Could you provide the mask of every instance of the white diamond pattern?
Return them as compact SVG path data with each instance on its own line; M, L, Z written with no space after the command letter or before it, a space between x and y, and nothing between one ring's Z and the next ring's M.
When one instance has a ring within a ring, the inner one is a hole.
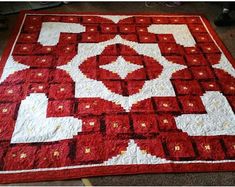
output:
M100 68L110 71L114 73L116 73L123 79L125 79L128 74L136 70L143 68L143 66L141 65L134 64L130 62L128 62L121 56L119 56L116 61L113 62L105 65L101 65Z

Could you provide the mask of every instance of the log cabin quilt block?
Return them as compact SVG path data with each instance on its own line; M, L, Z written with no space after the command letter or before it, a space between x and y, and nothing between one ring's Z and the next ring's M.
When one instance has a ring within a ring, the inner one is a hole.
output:
M200 15L122 14L70 13L22 12L19 20L1 60L0 97L0 183L68 179L93 176L146 173L181 172L235 171L235 77L234 60L204 17Z

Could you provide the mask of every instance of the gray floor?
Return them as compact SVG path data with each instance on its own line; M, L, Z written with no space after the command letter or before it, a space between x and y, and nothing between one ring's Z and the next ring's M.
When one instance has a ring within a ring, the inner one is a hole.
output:
M154 174L132 175L120 176L98 177L93 177L89 178L90 182L94 185L140 185L144 186L149 185L219 185L217 186L226 185L235 185L235 172L215 172L213 173L193 173L171 174ZM204 14L212 23L213 20L221 10L221 6L217 4L213 3L183 3L180 7L174 8L170 8L157 4L151 7L146 7L144 3L95 3L84 2L80 3L72 3L58 7L49 9L47 10L52 11L75 12L98 12L135 13L141 12L164 13L191 13ZM235 58L235 26L232 26L224 28L220 28L216 27L212 24L218 34L230 52ZM11 28L13 27L17 18L17 14L8 16L9 21L9 29L4 31L0 31L0 56L4 48L9 37ZM23 183L20 185L84 185L80 180L70 180L66 181L55 181L51 182L29 183ZM232 16L235 18L235 14L233 12Z
M52 2L49 4L42 4L39 2L24 2L26 3L18 2L13 3L3 2L5 3L1 3L0 12L2 15L6 15L20 12L22 9L25 10L33 10L42 9L48 7L55 7L62 4L60 3L62 2Z

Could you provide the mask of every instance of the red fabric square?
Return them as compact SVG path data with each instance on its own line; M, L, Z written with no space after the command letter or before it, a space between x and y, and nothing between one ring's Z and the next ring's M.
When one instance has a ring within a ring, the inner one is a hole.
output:
M25 21L25 25L27 25L31 23L36 24L40 24L42 21L42 16L38 15L27 15Z
M34 51L33 49L33 54L37 54L35 55L41 54L45 55L48 54L52 54L56 51L56 47L54 46L43 46L39 44L35 44Z
M35 33L40 31L41 27L41 22L31 22L29 23L28 23L23 26L23 31L29 33Z
M44 56L36 57L33 62L34 63L29 65L33 67L38 67L43 68L50 67L54 66L54 56L50 55L46 55Z
M168 115L164 114L165 115L157 115L158 126L161 132L162 131L168 131L177 130L177 129L174 117L172 115Z
M20 35L17 41L19 43L33 43L37 42L38 34L34 33L31 33L27 34L29 33L25 34L27 33L24 33L20 34Z
M16 146L9 148L4 159L4 170L22 170L31 169L34 167L34 163L36 154L37 146L23 145L19 145L17 144Z
M82 22L85 23L96 23L95 20L96 22L96 17L92 16L83 16L82 18Z
M57 55L61 55L61 52L63 55L74 56L77 52L76 53L77 49L77 44L71 44L63 43L65 44L60 44L57 46L56 51L55 51Z
M111 101L107 101L103 99L99 100L101 101L101 105L105 106L105 108L103 108L103 113L110 114L121 113L125 112L123 108L118 101L113 102Z
M202 43L204 44L199 44L201 48L204 53L220 53L220 51L217 46L213 43Z
M27 80L29 82L33 82L44 83L48 81L49 74L49 70L47 69L31 69L27 71L28 75Z
M205 113L205 108L201 100L200 96L179 96L178 98L183 108L184 113Z
M202 91L200 86L198 82L194 80L190 81L179 80L175 80L173 81L174 85L174 86L176 90L177 94L182 95L202 95L203 92Z
M51 84L49 90L49 98L56 99L63 99L63 100L65 99L74 98L74 86L72 84L68 84L69 83L65 84Z
M32 54L33 51L35 46L34 44L30 44L26 43L28 44L16 44L14 48L13 53L15 55L19 54L20 55L27 55Z
M205 28L202 24L188 24L189 29L193 32L198 33L203 33L207 32Z
M97 71L97 74L98 80L119 80L122 78L115 72L114 72L101 68L100 67ZM94 70L93 71L95 74Z
M14 84L25 83L25 81L27 77L27 75L26 70L21 70L14 73L15 74L11 74L4 80L4 84L5 83L13 85Z
M147 17L135 17L135 22L138 24L150 24L151 22L151 18Z
M15 124L13 120L11 119L4 120L4 119L0 121L0 141L4 140L8 140L7 141L11 140L12 134L14 130L14 126Z
M96 16L96 22L100 24L104 24L102 23L107 24L113 24L113 21L107 18L99 17L101 16Z
M18 55L14 55L13 59L19 63L25 64L29 65L27 64L35 64L33 62L36 57L37 56L32 56Z
M86 30L86 32L90 33L91 31L91 33L94 32L98 32L98 25L90 24L86 25L85 24Z
M171 80L172 79L180 79L187 80L192 79L192 75L190 71L187 69L182 69L184 70L180 70L172 74Z
M135 25L120 25L119 27L119 31L122 33L135 33Z
M121 154L121 155L125 153L128 146L128 144L129 140L125 139L127 140L111 139L106 139L104 143L105 143L105 151L104 149L105 155L105 160L107 160L117 156L117 155Z
M194 140L196 144L199 156L198 154L197 159L202 160L223 160L225 157L225 153L224 153L219 139L211 137L194 137Z
M196 66L198 67L194 66L196 67L191 67L190 69L192 72L195 78L196 79L200 79L198 80L205 79L214 79L215 77L210 67L208 66Z
M98 59L99 66L111 63L115 61L116 61L118 56L110 56L100 55ZM94 69L96 66L96 62L91 62L94 63ZM91 63L88 65L91 66ZM113 51L115 50L113 49L112 49ZM108 53L108 50L107 51ZM93 67L93 64L92 65Z
M27 91L28 95L30 93L47 93L48 91L48 84L38 83L32 83L28 85L28 93Z
M158 138L148 139L136 139L135 141L140 148L141 152L144 154L150 154L154 156L161 157L165 157L165 153L160 138L156 137Z
M77 16L64 16L66 17L62 17L61 20L62 22L71 23L78 23L82 20L80 20L81 18Z
M233 136L227 136L229 137L224 137L223 140L224 144L226 148L226 156L229 158L235 158L235 137Z
M92 114L95 115L99 115L107 108L108 104L107 102L102 102L102 100L101 99L85 98L80 98L79 100L78 98L77 113L79 115L88 115Z
M194 66L207 65L207 61L206 60L202 54L194 54L192 55L186 55L186 61L188 66Z
M106 34L101 34L100 33L98 42L105 42L105 41L113 39L116 35L117 34L109 33L104 33Z
M156 60L150 57L144 55L143 57L143 61L145 65L145 67L147 70L148 71L152 71L156 72L157 75L159 75L162 71L163 68L161 64L157 63L156 64Z
M153 24L154 23L161 24L165 23L169 23L169 18L167 17L152 17Z
M69 141L61 141L57 143L44 144L43 146L39 147L41 148L37 151L35 162L35 167L38 168L44 168L57 167L61 167L70 165L71 162L70 157L70 148Z
M138 101L137 103L133 104L131 108L131 112L143 112L147 113L152 112L154 111L151 99L146 99L144 100Z
M67 74L65 70L57 69L53 70L50 72L50 82L53 83L62 83L73 82L72 78Z
M72 112L73 108L73 102L69 100L53 100L48 102L47 113L47 117L60 117L71 116L73 111Z
M83 73L87 78L94 79L96 80L98 76L99 72L102 72L101 75L105 77L108 73L109 76L108 70L104 70L102 69L98 71L95 69L87 69L83 68L85 69L84 71L81 67L80 69L81 69ZM98 79L106 79L102 77L101 77ZM102 73L103 73L104 72L104 74L103 74Z
M169 19L170 23L177 24L179 24L186 23L186 22L185 18L181 17L169 17Z
M184 58L181 56L165 56L165 58L169 61L177 64L186 65Z
M107 115L105 116L106 134L110 137L128 137L130 134L131 133L129 119L128 115L124 115L120 114L121 115Z
M116 33L117 31L117 26L113 24L102 24L101 27L101 32L104 33Z
M182 53L180 52L182 52L180 48L177 44L169 43L162 43L164 42L160 43L160 41L158 44L162 54L165 55L180 54Z
M130 41L138 42L138 38L136 34L121 34L120 36L124 39Z
M127 84L127 90L129 95L130 95L140 92L145 82L146 81L142 81L141 80L137 81L128 81Z
M209 35L205 33L194 33L194 36L198 44L199 43L213 42L213 41Z
M97 17L95 16L83 16L82 18L82 22L88 24L92 24L90 23L94 24L97 24Z
M8 86L0 86L0 101L3 102L3 101L5 102L9 102L20 101L22 99L23 95L22 86L20 85L12 85Z
M136 28L136 32L140 34L143 33L147 33L148 32L147 27L143 26L137 26Z
M59 45L61 44L65 45L70 44L76 44L77 42L77 34L67 33L60 33L59 44Z
M213 54L207 53L206 55L205 53L207 61L212 65L219 63L221 56L221 54Z
M132 118L133 122L134 132L137 134L150 135L148 134L156 133L158 132L157 123L157 121L155 115L148 115L132 114Z
M103 80L102 82L109 90L118 94L121 94L122 96L123 92L122 83L121 81L109 80L105 81L107 80Z
M147 33L139 33L139 42L142 43L156 43L157 40L155 34Z
M79 69L84 72L95 71L97 67L97 57L92 57L90 58L89 58L83 63L79 66ZM107 56L99 56L99 60L100 58L98 66L100 65L107 64L111 62L111 60L115 60L116 59L115 57L111 59L110 59L109 55L106 59L105 57Z
M183 159L194 158L195 156L194 150L190 139L188 137L184 136L183 135L179 133L178 136L174 132L174 134L169 133L167 137L166 138L166 146L169 154L169 158L175 160L179 160Z
M134 49L128 46L124 45L120 45L120 55L125 55L123 56L128 55L133 56L137 55L137 54Z
M107 56L117 56L118 54L118 45L110 45L106 46L102 53L103 54L99 56L104 56L102 55Z
M172 34L158 34L157 37L160 43L161 42L168 42L175 43L176 42Z
M14 103L0 103L0 119L3 118L10 118L8 119L12 118L15 118L16 104Z
M180 108L179 108L177 99L174 97L154 97L154 101L156 106L156 110L159 112L179 112L180 110Z
M94 32L90 33L82 33L82 35L81 42L86 43L92 43L99 42L99 33L94 33L96 32L92 33Z
M219 80L221 83L222 84L225 82L233 82L234 80L233 81L234 78L227 72L221 69L214 68L213 70L216 76Z
M138 69L128 74L127 75L125 78L127 80L145 80L146 78L146 74L145 69L141 68L142 69Z
M134 18L132 17L127 17L129 18L122 19L118 22L120 25L123 24L133 24L134 22Z
M235 81L225 82L220 81L220 84L222 88L223 93L227 95L235 95Z
M60 16L56 16L52 15L54 16L43 16L43 18L42 18L44 22L58 22L62 19L61 18Z
M220 87L217 83L216 81L203 81L199 83L201 84L204 91L221 91Z
M82 119L82 132L99 132L100 130L100 119L97 117L85 117L80 119Z
M104 158L105 154L104 151L104 144L102 135L98 134L94 134L80 135L76 136L76 154L74 162L77 163L83 164L84 163L93 163L102 162Z
M201 23L201 21L199 17L187 17L185 18L187 23Z
M159 70L153 70L155 69L151 70L152 69L149 70L148 68L147 73L147 77L150 79L154 79L158 77L160 73L159 74Z
M123 57L126 61L134 64L141 65L143 64L142 61L141 57L139 56L123 56Z
M201 50L197 47L185 47L184 49L187 55L188 54L197 54L201 53Z

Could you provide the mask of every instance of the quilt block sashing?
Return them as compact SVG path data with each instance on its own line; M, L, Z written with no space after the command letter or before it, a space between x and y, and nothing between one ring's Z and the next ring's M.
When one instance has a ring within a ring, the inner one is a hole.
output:
M87 176L164 172L225 171L235 171L235 101L235 79L234 60L212 29L206 19L197 15L120 15L31 13L22 13L12 39L2 58L2 72L0 83L0 183L11 182L50 180L76 178Z

